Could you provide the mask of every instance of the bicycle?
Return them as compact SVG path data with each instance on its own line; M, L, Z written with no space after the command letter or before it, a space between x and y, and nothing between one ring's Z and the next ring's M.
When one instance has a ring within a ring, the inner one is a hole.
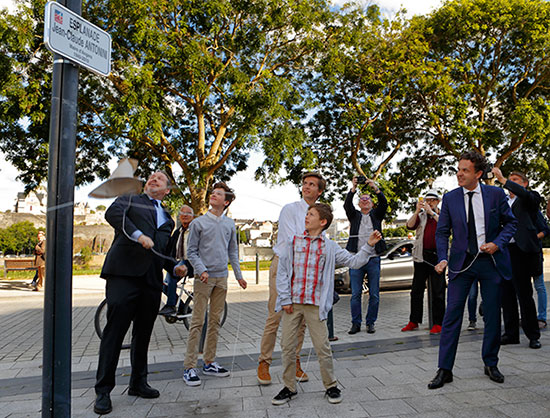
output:
M178 322L182 322L188 331L189 330L193 308L193 292L186 288L187 281L187 277L184 277L178 285L179 292L176 307L176 314L167 316L163 316L167 323L172 324ZM101 341L103 334L103 330L107 321L107 300L105 299L99 304L94 317L94 325L96 333ZM131 345L131 336L130 327L123 341L122 349L128 349ZM220 328L225 322L227 317L228 307L227 302L225 302L224 309L220 322ZM205 315L205 324L207 320L207 312ZM182 299L186 297L184 302Z

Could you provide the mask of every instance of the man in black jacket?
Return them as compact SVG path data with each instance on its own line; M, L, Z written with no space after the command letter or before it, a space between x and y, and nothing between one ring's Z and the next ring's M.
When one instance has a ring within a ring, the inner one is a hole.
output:
M187 270L186 277L193 277L193 268L187 258L186 254L188 230L191 222L194 218L194 213L192 208L187 205L183 205L180 209L179 214L180 226L174 232L170 238L168 245L168 254L173 258L179 261L177 266L185 266ZM163 315L170 316L176 314L176 306L178 298L177 291L177 283L182 279L168 270L165 279L165 284L163 287L163 292L167 297L166 305L159 311L159 315Z
M541 201L540 195L535 191L527 190L528 184L528 178L521 172L512 172L507 180L499 168L492 168L496 178L509 192L509 205L518 221L517 230L508 246L512 265L512 280L504 283L502 297L502 305L504 324L504 333L501 338L501 345L512 344L520 344L519 327L518 300L521 313L521 325L524 332L529 341L529 348L537 349L541 347L539 329L531 279L541 274L540 251L540 245L535 224Z
M175 263L164 256L174 223L168 212L161 205L161 201L170 191L170 180L164 172L156 172L150 176L141 195L129 195L118 197L106 212L105 218L115 230L114 241L106 257L101 274L102 278L106 279L107 320L100 346L99 359L95 388L96 396L94 411L100 414L108 414L112 409L110 394L115 385L115 374L123 339L133 321L131 352L131 372L128 395L146 398L156 398L160 393L147 384L147 355L150 338L159 307L162 287L162 268L173 271ZM182 270L175 270L179 275Z
M345 200L344 207L348 219L350 223L350 237L346 249L354 254L368 239L373 230L382 231L381 223L386 213L388 205L387 201L383 193L372 179L366 179L365 183L373 190L377 197L378 203L375 208L370 195L366 193L361 195L359 199L359 210L356 209L353 203L353 198L357 188L358 178L354 177L352 181L352 187ZM380 256L370 258L370 261L359 269L349 269L352 296L350 302L351 308L352 326L348 334L355 334L360 331L362 316L361 307L362 285L366 274L369 291L369 300L366 318L366 329L368 333L375 333L374 325L377 318L379 305L380 265ZM382 239L375 246L376 253L379 254L385 250L386 244Z

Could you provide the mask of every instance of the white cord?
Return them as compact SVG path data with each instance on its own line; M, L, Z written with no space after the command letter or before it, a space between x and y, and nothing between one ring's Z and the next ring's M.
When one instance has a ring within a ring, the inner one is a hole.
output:
M242 315L242 293L240 293L244 290L242 289L239 284L239 311L238 316L237 329L235 337L235 341L233 349L232 361L231 368L231 383L233 379L233 374L235 362L236 350L236 346L238 342Z

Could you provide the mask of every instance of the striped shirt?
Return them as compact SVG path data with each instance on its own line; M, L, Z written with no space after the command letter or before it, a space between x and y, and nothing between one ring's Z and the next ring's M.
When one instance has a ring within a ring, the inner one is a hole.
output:
M326 256L326 245L324 235L313 237L309 236L306 230L302 236L294 236L293 243L293 273L291 281L291 291L292 303L316 305L319 306L320 300L321 287L323 283L323 272Z

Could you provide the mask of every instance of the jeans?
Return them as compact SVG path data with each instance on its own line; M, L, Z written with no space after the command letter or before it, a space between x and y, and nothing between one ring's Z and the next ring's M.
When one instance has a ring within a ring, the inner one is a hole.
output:
M542 273L541 275L533 279L535 289L537 293L537 302L538 312L537 319L543 321L547 321L547 294L545 285L544 280L544 276Z
M377 318L379 306L380 267L380 257L373 257L363 266L359 269L349 269L352 294L350 302L351 308L352 323L360 326L362 319L362 308L361 304L362 294L362 284L366 274L367 279L367 283L369 290L369 296L368 309L365 321L366 325L374 324Z
M177 302L178 297L177 292L177 284L183 277L176 276L169 272L167 272L164 282L163 289L163 293L167 296L167 300L166 305L171 306L175 306ZM175 267L183 265L187 265L188 269L187 277L192 276L193 270L190 264L187 260L182 260L177 263Z
M475 279L472 284L468 297L468 311L469 321L473 321L476 322L477 320L476 313L477 309L478 289L478 281L479 280Z

